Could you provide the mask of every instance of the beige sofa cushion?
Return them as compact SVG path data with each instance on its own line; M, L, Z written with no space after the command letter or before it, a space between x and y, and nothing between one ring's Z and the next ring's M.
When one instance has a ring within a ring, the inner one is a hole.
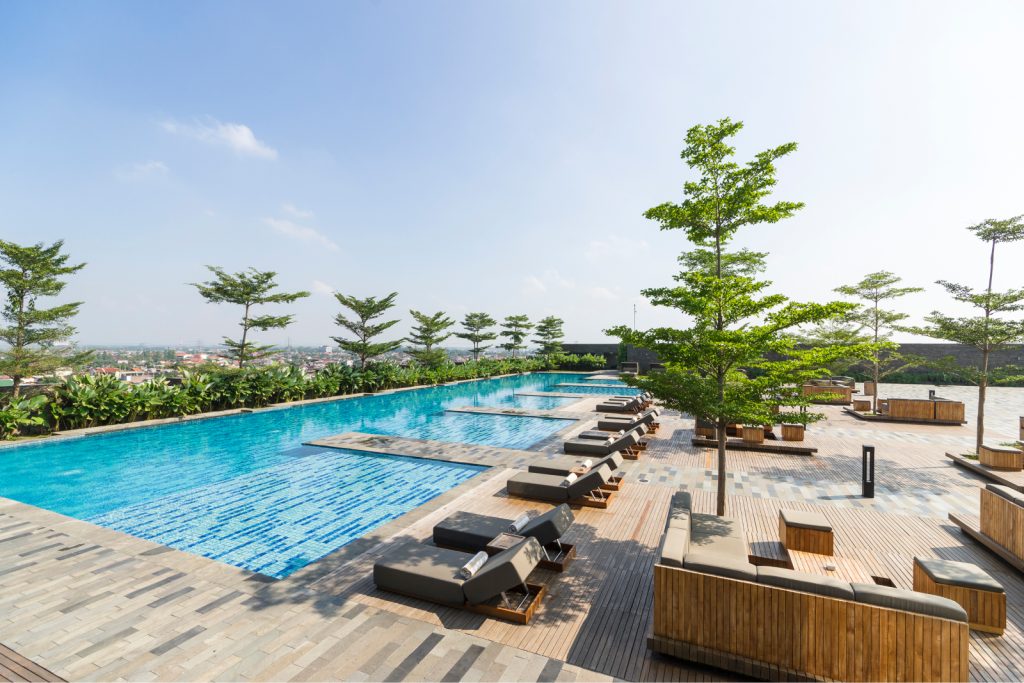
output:
M807 573L784 568L767 566L758 566L757 571L757 581L762 584L819 595L849 600L854 600L854 592L850 584L831 577Z

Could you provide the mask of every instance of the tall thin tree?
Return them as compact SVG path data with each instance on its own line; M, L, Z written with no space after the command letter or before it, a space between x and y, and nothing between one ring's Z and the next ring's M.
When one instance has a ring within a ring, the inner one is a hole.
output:
M548 356L562 352L562 340L564 336L563 328L564 322L562 319L552 315L539 320L534 331L536 336L533 341L537 344L542 355Z
M245 363L269 356L275 351L273 345L257 345L248 338L250 330L263 331L287 327L293 321L293 316L254 315L252 309L261 305L290 303L310 295L307 291L288 293L274 291L278 286L275 280L277 274L272 271L260 271L254 268L231 274L216 266L206 266L214 276L212 280L202 283L191 283L209 303L228 303L242 306L243 314L239 324L242 328L242 335L238 341L224 336L223 342L228 349L227 356L236 360L241 368Z
M527 348L523 343L533 326L529 321L528 316L522 314L506 316L502 324L502 328L500 335L509 340L501 345L502 348L510 352L513 359L516 358L517 351Z
M372 341L400 321L392 320L375 323L374 321L381 317L394 306L398 293L393 292L379 299L373 296L360 298L335 292L334 296L338 302L354 314L354 319L339 314L335 316L335 323L352 333L356 339L348 339L340 337L331 337L341 348L358 357L361 369L365 369L368 360L390 352L400 347L403 341L374 342Z
M414 359L422 365L432 368L442 365L447 359L447 355L442 348L436 348L452 335L445 332L456 322L452 319L447 317L444 312L438 312L430 315L414 310L409 310L417 324L412 327L410 336L405 340L417 347L410 352Z
M0 283L6 291L6 299L2 311L2 318L8 324L0 329L0 339L9 347L0 353L0 371L13 379L12 396L18 398L24 378L51 372L61 367L79 365L89 357L89 352L77 353L59 346L72 338L76 330L69 322L79 312L82 302L63 303L50 308L39 308L39 298L58 296L68 283L62 277L79 272L86 264L68 265L69 255L62 252L64 241L59 240L48 246L42 243L26 246L0 240Z
M465 331L454 335L472 343L472 350L475 362L479 360L480 353L490 347L484 346L483 342L491 341L497 338L496 334L490 330L496 325L496 320L487 313L477 312L466 314L461 324Z

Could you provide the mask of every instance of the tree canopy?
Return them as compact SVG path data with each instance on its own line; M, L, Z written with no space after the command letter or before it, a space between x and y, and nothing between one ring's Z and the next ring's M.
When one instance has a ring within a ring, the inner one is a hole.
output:
M444 350L436 347L453 335L445 332L456 322L443 312L438 312L430 315L414 310L409 310L417 324L412 328L410 336L405 340L417 347L409 352L417 362L427 367L437 367L445 363L447 356Z
M563 327L564 322L562 319L552 315L541 319L536 325L534 342L538 345L541 354L548 356L562 352L562 339L564 338Z
M394 306L398 293L393 292L379 299L373 296L361 298L336 292L334 296L340 304L354 314L354 318L347 317L343 314L337 314L334 319L336 324L348 330L355 338L331 337L340 348L358 357L360 369L365 368L368 360L390 352L401 346L402 340L382 342L372 341L399 322L398 320L374 322Z
M512 357L515 358L518 351L525 349L527 347L523 343L533 326L529 321L528 316L522 314L507 316L503 321L500 335L508 340L500 345L502 348L510 352Z
M490 330L497 324L496 320L487 313L479 312L467 313L461 324L465 331L454 335L471 342L473 351L474 360L479 360L480 353L491 346L483 346L484 342L495 340L498 336Z

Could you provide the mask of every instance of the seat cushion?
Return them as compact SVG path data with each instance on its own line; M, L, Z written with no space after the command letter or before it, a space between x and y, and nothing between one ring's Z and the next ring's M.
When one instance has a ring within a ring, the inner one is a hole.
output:
M611 479L611 471L606 465L602 465L593 469L578 478L567 487L568 500L584 497L607 482Z
M856 602L943 618L963 622L968 622L967 613L960 605L953 601L942 597L908 590L873 584L853 583L852 587Z
M530 472L516 474L507 481L506 487L509 495L561 503L569 500L569 494L568 487L560 486L560 482L565 478L559 475L541 474Z
M373 577L375 584L380 588L434 602L456 606L464 605L463 581L458 575L459 569L471 559L474 554L440 548L411 541L389 549L387 553L374 564Z
M742 538L731 536L706 535L696 535L691 527L690 532L689 551L694 552L712 552L746 562L748 558L748 549L746 541Z
M520 535L536 538L542 547L561 538L569 529L574 521L574 516L568 505L562 504L530 520L520 531Z
M500 533L508 531L510 520L503 518L484 515L463 511L457 511L434 526L433 531L433 541L435 545L459 548L474 552L483 550L487 543Z
M727 536L736 538L745 539L742 523L739 519L725 516L720 517L716 515L703 513L691 513L691 535L706 536Z
M818 512L812 512L788 509L783 508L779 512L780 516L785 522L787 526L822 531L832 531L832 527L825 516Z
M690 528L691 504L691 494L687 491L678 491L672 496L666 527Z
M684 567L689 570L724 577L755 582L757 578L756 567L748 562L745 558L741 560L731 556L715 552L703 552L697 551L688 553L684 560Z
M762 584L819 595L850 600L854 600L854 592L849 583L831 577L797 571L780 567L760 566L757 569L757 581Z
M1018 505L1024 507L1024 494L1012 488L1003 485L989 484L985 488L997 495Z
M938 559L927 559L915 557L914 561L937 584L954 586L977 590L1002 593L1004 589L1002 585L978 566L968 563Z
M516 546L501 552L488 559L484 566L471 578L465 581L462 588L466 601L470 604L479 604L497 596L502 592L518 587L525 583L531 572L535 569L542 558L542 549L535 538L527 538Z
M689 534L687 530L669 527L665 532L662 537L661 545L659 549L659 560L660 564L673 567L684 567L684 559L687 555L689 544Z

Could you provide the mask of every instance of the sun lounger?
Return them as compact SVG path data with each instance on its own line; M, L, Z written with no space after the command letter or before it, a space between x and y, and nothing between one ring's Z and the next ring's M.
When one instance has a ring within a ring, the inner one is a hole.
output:
M521 536L535 538L545 553L539 567L563 572L575 555L574 545L561 543L561 539L571 526L575 518L568 505L563 504L534 517L516 532L509 531L513 520L463 511L456 512L433 527L433 543L440 547L475 552L483 550L501 533L516 533Z
M638 413L642 408L642 403L637 399L621 402L608 400L597 405L595 409L599 412L626 413Z
M543 552L536 539L528 538L523 542L491 557L467 580L459 572L475 554L418 543L413 541L391 548L373 565L373 582L381 589L431 602L470 610L520 623L528 623L545 590L543 585L527 584L527 578L543 558Z
M611 476L606 484L601 487L607 491L619 491L622 486L624 475L622 468L624 459L621 453L615 452L602 458L588 458L584 456L569 455L535 461L528 466L528 471L534 473L566 476L575 469L581 468L586 460L592 460L587 472L605 465L611 470Z
M611 478L611 471L606 464L579 477L564 486L567 478L563 476L528 472L516 474L507 481L506 490L510 496L556 503L565 503L591 507L606 508L613 494L602 489L603 485L608 483Z
M643 424L639 424L628 429L622 428L615 430L611 435L608 431L598 430L586 430L575 435L573 438L578 438L602 441L611 438L615 438L629 432L635 432L642 437L649 431L649 427Z
M650 408L635 416L603 416L598 422L597 427L599 430L610 431L629 430L637 426L642 424L650 427L652 432L656 432L658 427L657 417L660 415L660 410L656 408Z
M627 459L636 459L640 448L636 448L640 442L640 436L635 429L620 436L612 436L603 441L588 439L571 439L564 442L563 449L566 454L589 455L602 457L617 451L622 452Z

